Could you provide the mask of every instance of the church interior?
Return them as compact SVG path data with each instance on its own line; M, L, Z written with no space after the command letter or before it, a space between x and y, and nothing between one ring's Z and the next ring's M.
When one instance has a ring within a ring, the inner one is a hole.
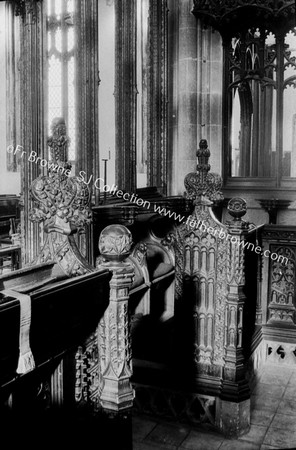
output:
M101 450L208 450L259 450L296 448L296 87L296 17L295 0L0 0L0 133L3 138L0 154L0 407L2 439L40 449L47 444L69 447L92 445Z

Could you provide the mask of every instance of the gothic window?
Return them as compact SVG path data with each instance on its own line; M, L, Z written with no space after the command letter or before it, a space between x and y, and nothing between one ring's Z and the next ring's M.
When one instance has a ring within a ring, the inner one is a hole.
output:
M228 168L228 175L232 177L258 177L273 179L275 184L280 185L285 178L296 177L295 167L296 163L296 61L296 32L294 28L285 33L281 32L274 32L264 29L254 28L233 37L226 56L228 70L227 91L227 100L229 115L227 138L231 163Z
M76 43L75 28L76 0L46 0L47 22L47 68L46 72L47 76L47 118L48 128L47 132L50 136L50 125L54 117L63 117L67 125L67 133L70 137L69 152L68 157L71 162L75 161L76 157L76 130L77 126L76 121L76 78L75 74L76 68Z
M246 34L241 33L233 38L227 55L228 71L228 87L227 85L230 118L228 131L231 157L231 177L275 177L276 155L276 135L275 131L276 109L276 89L280 89L276 75L276 48L274 35L258 29L248 29Z
M291 0L230 1L194 0L193 13L202 19L204 25L210 25L221 33L224 53L223 96L223 175L225 186L234 187L248 186L252 187L296 188L296 48L295 2Z

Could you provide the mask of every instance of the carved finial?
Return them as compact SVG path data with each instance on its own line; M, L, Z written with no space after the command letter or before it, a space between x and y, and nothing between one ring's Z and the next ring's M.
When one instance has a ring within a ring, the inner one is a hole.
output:
M202 139L199 144L199 148L196 153L198 161L197 168L197 172L193 172L186 175L184 182L187 193L187 197L194 200L195 204L208 204L222 200L223 200L222 190L222 180L219 174L209 172L210 168L210 164L208 163L210 155L210 151L206 140Z
M208 147L207 141L203 139L203 140L200 141L199 148L196 153L196 154L198 161L197 167L197 171L206 173L209 172L209 171L211 167L208 163L210 155L210 151Z
M57 117L52 120L51 129L52 135L48 138L47 143L49 147L50 151L50 156L52 161L59 164L61 166L66 166L70 168L71 166L67 163L68 159L68 147L70 139L67 135L66 126L65 120L61 117Z
M246 214L247 210L247 205L246 201L242 198L238 197L233 197L228 203L227 209L229 213L234 219L235 222L242 221L241 218L242 217Z
M125 259L130 253L131 248L132 244L132 234L125 226L117 224L113 224L108 226L103 229L100 235L99 242L99 249L101 254L106 260L111 261L119 262Z

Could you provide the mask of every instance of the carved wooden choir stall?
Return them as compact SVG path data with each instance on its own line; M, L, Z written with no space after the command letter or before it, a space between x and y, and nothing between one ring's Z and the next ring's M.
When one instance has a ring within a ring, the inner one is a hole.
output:
M58 118L53 124L53 135L48 141L53 162L58 165L58 170L49 170L47 175L40 175L31 185L33 207L30 212L30 221L43 223L44 245L39 255L26 267L0 277L1 298L0 311L1 349L0 353L1 369L1 415L6 431L19 428L19 439L33 423L55 440L62 429L65 440L78 439L70 429L81 420L77 411L84 411L83 415L89 418L89 414L101 420L86 422L89 436L91 422L94 433L100 422L101 426L102 443L107 438L123 448L131 448L131 427L130 416L122 413L131 408L134 394L130 381L131 369L128 321L128 294L133 276L133 267L123 260L128 256L132 242L130 232L124 228L112 227L100 237L100 250L105 259L100 268L96 269L81 255L75 241L75 234L83 229L90 218L88 189L82 181L65 173L70 167L67 161L67 140L64 121ZM32 433L31 442L38 437L38 433ZM80 431L85 435L86 428Z
M1 367L1 402L4 419L18 417L18 423L25 423L24 414L27 409L34 415L47 411L79 411L97 426L110 430L110 423L120 430L123 448L131 448L131 408L142 412L168 416L196 423L207 423L229 436L236 437L248 430L250 422L250 395L249 380L260 359L266 360L264 341L260 332L268 339L284 316L286 323L292 323L293 307L291 301L279 309L276 291L271 285L266 326L262 327L262 306L256 290L251 289L246 281L257 276L260 260L253 252L247 252L243 243L258 240L258 229L242 219L247 210L246 202L240 198L230 199L227 208L230 219L223 225L215 215L216 206L223 200L220 175L210 172L209 158L210 154L206 141L202 140L197 151L197 169L185 177L186 198L152 196L145 211L133 204L116 201L93 207L96 267L92 266L82 255L77 245L77 233L82 232L91 219L90 196L87 186L80 178L65 173L71 168L67 161L67 139L64 119L56 119L48 142L51 158L58 168L36 178L31 185L32 208L29 215L31 221L43 224L44 244L36 259L24 268L0 277L1 294L0 315L2 344L0 353ZM155 212L155 205L178 210L180 220L169 220ZM279 351L268 341L271 354ZM291 335L291 328L286 328L287 340ZM263 240L273 230L263 232Z
M152 199L145 211L133 204L116 200L93 208L94 220L94 234L110 219L119 221L133 231L135 245L129 259L135 267L135 278L130 291L130 311L132 324L133 380L136 394L134 408L141 412L172 417L197 423L205 422L217 427L227 435L236 436L248 430L250 418L250 391L246 376L247 358L251 353L251 340L255 322L256 298L252 289L245 286L245 256L255 271L247 272L246 277L256 276L257 262L253 255L247 253L242 244L245 240L254 241L256 228L242 219L247 209L245 200L236 197L228 203L228 211L232 219L224 225L217 220L214 211L223 199L221 190L222 181L219 175L210 172L208 161L210 154L206 141L201 141L197 156L198 160L197 171L186 176L185 183L187 194L183 202L177 197ZM178 220L170 220L155 213L154 205L161 205L179 214ZM250 298L245 309L246 293Z

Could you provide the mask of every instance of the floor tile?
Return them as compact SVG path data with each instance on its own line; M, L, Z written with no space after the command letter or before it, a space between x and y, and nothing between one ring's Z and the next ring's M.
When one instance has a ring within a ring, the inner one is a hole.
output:
M282 449L292 448L296 449L296 432L292 432L289 428L288 426L286 427L281 429L270 427L268 430L263 443L274 447L278 447Z
M246 442L242 442L235 440L225 440L219 448L219 450L260 450L260 445Z
M287 388L286 389L283 397L284 399L286 398L291 400L295 400L296 402L296 382L294 387L293 385L293 387L288 384Z
M133 439L136 440L140 441L144 439L157 425L157 422L144 418L140 417L133 417L132 423L133 431Z
M264 410L260 410L254 409L256 410L251 411L251 426L252 424L264 426L269 426L274 416L275 412L268 411Z
M296 389L296 370L293 370L293 371L289 380L288 386L294 386Z
M238 439L227 439L215 432L170 422L161 421L143 417L136 416L133 421L133 436L134 446L132 450L257 450L296 449L296 370L275 366L265 368L264 372L260 374L259 381L255 386L253 395L251 397L251 427L249 432Z
M133 450L177 450L178 448L179 447L168 445L161 445L157 443L137 442L133 442Z
M273 364L269 363L265 364L267 365L264 365L260 372L260 374L267 373L278 374L282 372L283 368L283 365L281 368L278 363ZM288 371L291 373L293 372L293 368L289 366L286 365L284 368L285 372Z
M196 431L191 431L188 436L185 440L181 445L180 449L197 450L214 450L218 449L224 440L223 436L216 435L212 435L208 433L204 433Z
M289 415L296 416L296 397L294 400L283 398L285 399L282 399L277 410L277 413L285 414ZM296 421L296 417L294 420Z
M269 411L275 413L278 407L281 400L281 398L280 397L276 398L271 396L261 395L252 395L251 398L251 415L254 410L263 411Z
M253 391L253 395L262 395L268 397L276 398L280 398L283 396L285 389L286 385L280 384L282 385L267 384L259 382L255 387Z
M287 369L285 370L280 371L282 372L272 372L265 370L264 370L260 376L260 382L263 382L264 384L273 385L278 385L283 386L287 385L290 379L292 372L291 370Z
M268 428L267 426L251 425L249 432L240 437L239 440L251 442L257 444L262 444Z
M271 423L270 428L276 428L282 430L288 430L292 433L296 433L296 421L295 416L277 413L276 413Z
M168 445L179 446L185 439L188 435L190 431L188 427L184 427L180 425L174 424L176 425L167 424L169 425L163 424L158 424L149 434L144 441L148 443L147 441L162 444Z

